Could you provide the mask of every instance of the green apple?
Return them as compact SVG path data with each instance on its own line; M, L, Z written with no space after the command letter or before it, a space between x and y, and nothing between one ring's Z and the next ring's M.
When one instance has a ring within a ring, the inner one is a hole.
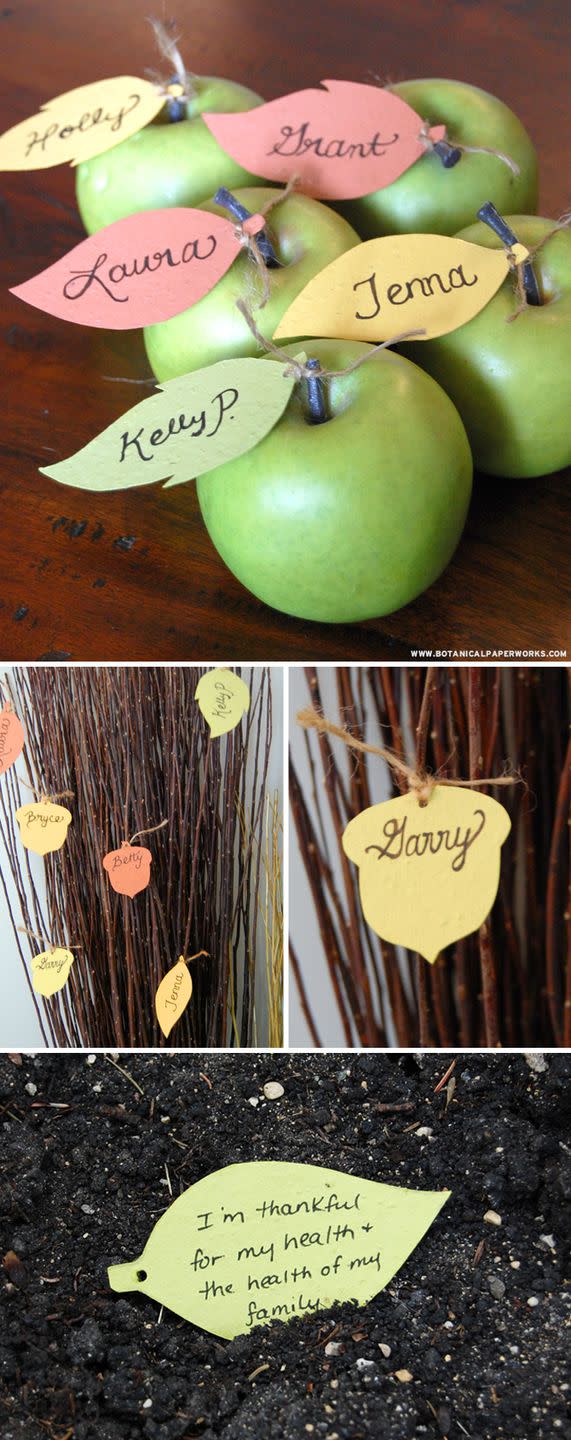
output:
M406 352L439 382L453 401L463 419L471 445L476 469L491 475L526 478L550 473L571 464L571 412L569 402L569 377L571 373L571 231L562 229L536 254L533 266L544 304L529 307L514 319L517 301L511 276L479 314L455 331L437 339L406 346ZM555 223L541 217L513 215L505 217L520 242L532 248L542 240ZM477 223L461 231L460 238L491 248L501 248L501 242L485 224Z
M415 365L389 350L377 354L348 375L324 380L328 421L320 424L309 423L305 382L297 385L283 417L253 450L197 479L197 491L203 517L213 543L230 570L257 598L285 613L313 621L351 623L385 615L407 604L434 582L451 559L462 531L471 494L472 462L466 435L458 414L444 392ZM311 340L309 353L326 371L343 369L372 348L361 343L336 340ZM281 363L266 356L259 364ZM284 347L292 357L300 346Z
M228 113L246 111L264 103L260 96L243 86L217 77L193 77L194 94L188 102L186 119L170 122L166 105L155 121L110 150L80 164L76 172L76 198L82 220L89 235L126 216L138 212L176 206L196 206L223 185L229 188L250 183L256 179L223 151L202 119L202 113L210 111Z
M270 339L279 321L296 296L321 269L359 243L359 237L349 224L331 208L309 197L294 192L273 209L268 220L268 227L281 267L266 270L270 286L270 298L262 308L256 308L256 292L259 300L260 283L251 258L242 253L213 289L195 305L166 321L146 328L144 334L148 358L157 380L163 381L231 356L257 356L260 348L236 305L238 299L251 300L256 323L265 338ZM258 187L236 190L234 195L249 211L256 211L280 196L280 189ZM199 208L223 215L229 213L212 200Z
M485 147L508 154L519 167L521 173L517 177L504 162L492 155L464 153L454 167L446 168L435 153L426 153L392 184L373 193L338 206L364 239L390 234L420 232L452 235L471 222L484 200L491 200L500 212L535 212L537 204L538 170L537 156L529 136L516 116L505 104L480 88L446 79L426 79L395 84L390 89L405 101L429 124L446 124L450 143Z

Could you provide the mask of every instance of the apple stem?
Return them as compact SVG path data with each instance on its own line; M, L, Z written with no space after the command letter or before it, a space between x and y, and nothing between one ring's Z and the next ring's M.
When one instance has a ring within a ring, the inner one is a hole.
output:
M167 96L166 103L169 123L175 123L184 120L187 114L187 107L185 98L177 96ZM174 74L168 82L168 85L180 85L180 77Z
M214 198L215 203L228 210L233 217L242 222L251 218L252 214L226 187L220 187L216 192ZM265 230L262 230L256 237L258 247L267 267L272 268L280 268L280 263Z
M451 168L456 165L461 158L462 153L460 149L449 144L449 142L444 140L435 141L432 147L433 151L438 157L445 168Z
M491 228L505 244L510 246L519 243L517 237L510 227L496 209L492 202L486 202L477 213L480 220ZM538 306L543 303L532 263L529 259L522 266L524 291L528 304Z
M325 400L325 389L323 380L318 372L322 369L319 359L311 359L306 362L306 368L310 369L316 373L306 377L308 411L308 422L312 424L319 424L327 422L330 418L327 412Z

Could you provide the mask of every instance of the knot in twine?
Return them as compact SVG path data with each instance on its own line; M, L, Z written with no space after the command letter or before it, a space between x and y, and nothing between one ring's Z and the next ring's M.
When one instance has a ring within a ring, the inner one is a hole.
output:
M419 142L424 145L427 151L433 151L436 145L443 141L448 144L454 149L466 154L479 154L493 156L506 165L517 178L520 174L520 168L514 160L506 153L486 147L465 145L455 140L451 140L448 134L446 126L430 126L429 122L424 122L418 136Z
M527 248L527 253L524 258L518 259L510 244L506 244L506 254L514 279L514 292L518 303L512 314L506 317L507 323L511 323L528 310L535 308L529 305L525 288L524 277L524 266L533 264L534 258L557 233L571 226L571 210L564 212L543 238L532 247Z
M296 189L299 183L299 177L296 173L288 181L286 186L277 196L273 197L258 211L244 220L235 220L233 224L233 233L239 244L244 249L254 265L256 278L259 282L259 290L252 288L248 297L254 309L263 308L270 298L271 287L269 270L256 237L265 226L265 220L272 210L285 201Z
M187 71L178 47L179 35L171 35L165 25L155 17L148 17L148 22L153 30L160 55L169 63L171 73L166 79L155 71L147 70L146 74L159 86L166 99L190 100L194 97L195 89L194 82L196 78L191 72Z
M244 301L238 299L237 306L252 334L262 349L284 362L284 377L294 377L296 381L319 378L323 379L343 377L352 373L382 350L387 348L421 336L426 333L423 328L404 332L388 340L367 348L367 353L359 357L343 369L337 370L320 369L318 372L306 362L290 356L282 349L264 337L256 325L252 315Z
M19 783L32 791L40 804L54 802L58 800L67 798L73 799L76 793L69 790L50 794L42 790L39 790L21 777L17 776Z
M521 776L503 773L501 777L488 777L470 780L450 779L431 774L422 769L416 769L406 764L394 751L368 744L358 739L348 730L329 721L319 712L311 707L298 712L296 717L297 723L305 729L314 729L321 734L330 734L341 740L349 747L360 752L370 753L384 759L390 767L404 778L410 791L414 793L421 807L428 805L434 789L439 786L450 786L468 788L482 788L490 785L501 786L523 783Z

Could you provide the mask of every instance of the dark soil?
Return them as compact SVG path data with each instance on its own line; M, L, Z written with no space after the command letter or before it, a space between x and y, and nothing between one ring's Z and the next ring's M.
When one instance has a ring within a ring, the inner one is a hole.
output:
M144 1094L100 1054L91 1064L85 1056L0 1057L2 1164L0 1199L5 1264L2 1290L5 1318L0 1345L0 1431L5 1440L261 1440L358 1440L368 1436L397 1440L420 1436L480 1440L569 1437L569 1290L564 1283L566 1247L571 1234L571 1059L548 1054L543 1071L532 1070L523 1056L467 1054L457 1057L454 1092L434 1089L452 1057L429 1055L159 1055L116 1057ZM361 1310L341 1306L330 1313L263 1328L231 1342L215 1340L159 1307L142 1296L115 1296L106 1285L106 1265L137 1255L169 1200L166 1165L174 1193L226 1163L264 1158L308 1161L403 1185L453 1189L452 1199L389 1287ZM264 1101L261 1086L269 1079L282 1081L283 1099ZM490 1208L503 1218L497 1229L482 1218ZM408 1102L410 1110L382 1110Z

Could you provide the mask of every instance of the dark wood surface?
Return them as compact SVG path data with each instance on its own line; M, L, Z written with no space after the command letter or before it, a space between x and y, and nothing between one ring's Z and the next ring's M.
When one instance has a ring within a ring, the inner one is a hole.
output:
M422 599L390 618L354 627L326 627L293 621L257 603L224 568L204 531L193 486L92 497L54 484L36 469L74 452L147 393L139 387L106 378L148 375L141 336L90 331L45 317L7 293L77 243L84 235L75 209L73 171L65 167L0 178L2 426L0 440L0 659L125 660L406 659L412 646L455 648L561 650L570 638L564 583L567 474L527 483L478 481L465 536L447 573ZM210 6L175 5L163 15L177 20L189 69L232 76L270 98L329 77L366 80L373 71L391 79L439 74L481 85L502 97L523 118L539 149L542 165L541 214L556 215L569 204L568 87L570 12L564 0L465 0L457 4L393 0L331 0L311 6L301 0L277 8L255 0L214 0ZM145 7L125 0L15 0L0 10L1 131L34 112L42 102L67 89L111 74L140 73L157 62Z

